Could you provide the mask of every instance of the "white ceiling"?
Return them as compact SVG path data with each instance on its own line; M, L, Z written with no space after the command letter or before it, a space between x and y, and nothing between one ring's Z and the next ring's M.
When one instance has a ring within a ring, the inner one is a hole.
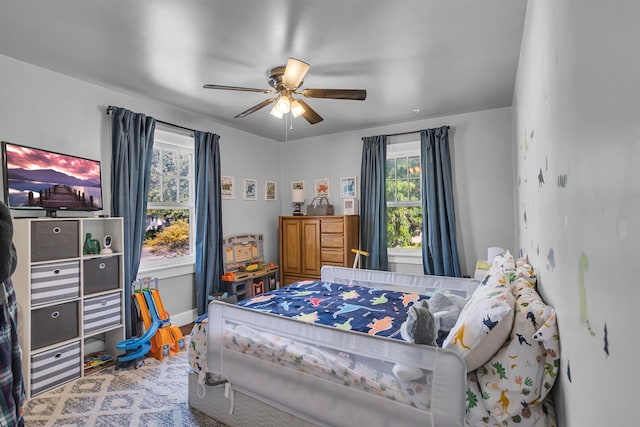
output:
M143 96L190 111L239 129L279 141L285 140L285 122L269 115L269 106L243 118L233 119L235 115L268 98L268 94L202 89L204 83L270 89L266 81L266 70L284 64L290 56L312 64L301 88L367 89L366 101L315 99L304 99L325 120L312 126L301 117L294 120L294 130L287 135L289 140L445 115L511 106L527 0L186 0L182 1L162 0L0 0L0 54L106 87Z

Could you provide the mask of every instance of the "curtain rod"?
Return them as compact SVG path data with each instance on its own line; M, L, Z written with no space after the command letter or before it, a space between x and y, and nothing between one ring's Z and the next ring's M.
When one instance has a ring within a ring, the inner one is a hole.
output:
M405 135L417 133L419 133L422 131L420 130L416 130L414 131L409 131L396 133L388 134L383 134L383 136L387 136L388 137ZM447 129L450 129L450 126L446 126Z
M402 132L390 134L386 134L384 135L390 137L393 136L398 136L410 134L416 133L420 133L422 131L420 130L415 130L417 131L412 131ZM451 126L446 126L447 129L451 128L449 127Z
M156 119L156 122L159 123L169 126L182 129L190 132L194 132L195 134L195 130L193 129L171 123ZM106 114L109 115L116 107L109 105L106 110Z

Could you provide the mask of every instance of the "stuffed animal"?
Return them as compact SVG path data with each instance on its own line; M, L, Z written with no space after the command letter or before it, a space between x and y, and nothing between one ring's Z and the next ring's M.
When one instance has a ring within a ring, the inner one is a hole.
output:
M467 299L461 296L453 294L445 294L441 292L437 292L429 300L430 308L435 313L445 312L440 316L438 318L437 325L440 332L447 334L454 327L458 317L467 302Z
M423 300L410 306L407 313L407 318L400 328L400 333L403 339L411 343L418 344L435 345L435 341L437 334L436 322L433 314L429 309L429 304L427 300ZM422 369L414 366L397 363L393 367L392 371L396 377L402 381L417 381L425 375Z
M429 304L426 299L412 305L407 312L407 320L401 325L400 330L402 338L409 342L417 344L435 345L435 340L437 336L436 322L433 314L429 308Z

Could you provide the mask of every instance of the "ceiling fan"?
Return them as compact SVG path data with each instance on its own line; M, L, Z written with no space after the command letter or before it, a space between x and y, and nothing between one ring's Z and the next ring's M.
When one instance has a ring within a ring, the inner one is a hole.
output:
M267 82L274 89L263 89L206 84L202 87L209 89L217 89L250 92L255 92L276 95L238 114L233 118L240 118L245 117L275 102L271 110L271 114L279 118L290 112L295 117L303 116L310 124L315 124L320 122L324 119L304 101L292 95L301 95L308 98L318 98L360 100L366 100L366 90L356 89L307 89L299 90L303 83L303 79L310 67L308 63L289 57L286 66L279 66L269 70Z

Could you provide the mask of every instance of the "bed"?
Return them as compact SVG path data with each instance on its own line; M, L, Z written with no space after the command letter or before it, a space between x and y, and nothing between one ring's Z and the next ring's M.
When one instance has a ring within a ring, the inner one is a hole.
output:
M324 266L320 282L300 282L235 305L214 301L208 308L208 324L198 324L192 334L190 356L194 370L189 379L189 402L191 406L228 425L326 425L465 426L467 375L465 359L456 351L408 343L399 336L398 329L410 304L440 292L469 297L480 283L476 280L350 269ZM400 366L421 370L423 375L411 380L400 379L393 371ZM328 306L322 304L336 296Z

